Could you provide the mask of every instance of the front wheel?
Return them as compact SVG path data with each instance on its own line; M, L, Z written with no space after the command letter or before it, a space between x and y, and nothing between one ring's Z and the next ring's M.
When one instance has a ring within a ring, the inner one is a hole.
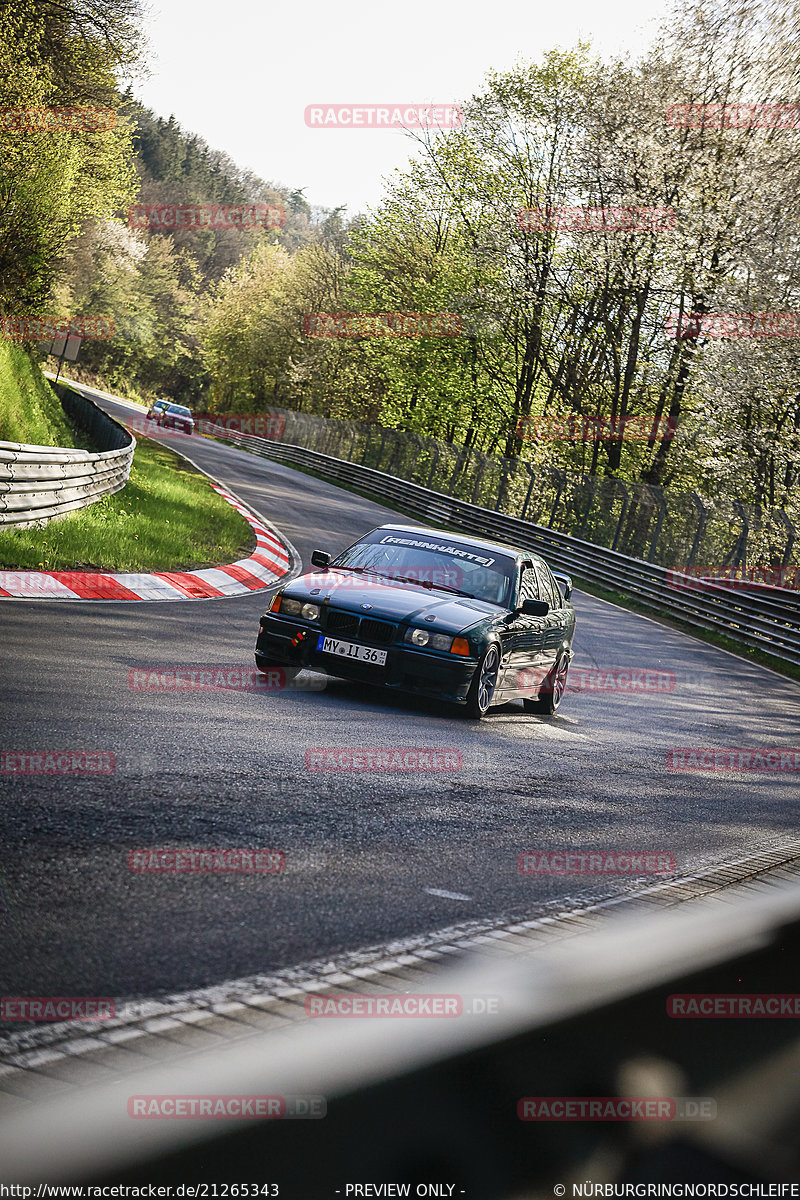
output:
M466 711L469 716L475 718L482 718L487 712L492 702L498 679L500 663L500 654L497 646L493 642L487 648L478 663L468 693L466 703Z
M558 709L566 689L569 660L566 654L561 654L557 660L544 682L538 697L534 699L523 699L523 705L526 712L536 713L551 716L555 714Z

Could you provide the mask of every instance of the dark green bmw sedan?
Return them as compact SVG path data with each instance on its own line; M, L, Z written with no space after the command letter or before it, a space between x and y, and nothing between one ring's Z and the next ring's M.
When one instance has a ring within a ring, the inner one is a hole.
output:
M522 697L526 711L554 715L564 695L575 627L569 576L554 575L544 561L531 551L495 542L429 528L392 524L373 529L335 558L317 549L312 555L314 570L293 580L274 596L269 612L261 617L254 661L259 671L308 668L363 683L421 694L464 706L471 717L483 717L491 707Z

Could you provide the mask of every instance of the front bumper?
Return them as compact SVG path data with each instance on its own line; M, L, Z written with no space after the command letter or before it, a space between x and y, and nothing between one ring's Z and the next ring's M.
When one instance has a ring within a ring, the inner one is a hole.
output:
M420 649L406 643L380 646L358 640L357 644L370 645L387 653L386 665L378 666L317 651L318 638L324 631L278 615L267 614L262 617L254 658L258 667L266 667L274 663L299 668L307 667L333 676L407 692L430 696L448 702L461 703L465 701L478 662L474 659Z

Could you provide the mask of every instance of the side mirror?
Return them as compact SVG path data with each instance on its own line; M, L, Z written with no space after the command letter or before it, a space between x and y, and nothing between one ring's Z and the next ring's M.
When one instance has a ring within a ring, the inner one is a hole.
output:
M313 550L311 557L311 561L312 565L320 567L326 567L330 564L331 558L330 554L321 550Z
M552 572L557 582L565 600L569 600L571 595L573 585L571 577L565 574Z
M523 601L520 611L525 615L538 616L546 616L550 610L550 605L545 601L530 598Z

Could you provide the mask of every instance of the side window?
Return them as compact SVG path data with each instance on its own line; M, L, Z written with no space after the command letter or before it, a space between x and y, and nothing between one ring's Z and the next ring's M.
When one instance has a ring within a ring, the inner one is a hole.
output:
M554 597L554 607L559 608L563 607L564 601L562 593L557 581L553 575L549 568L545 567L545 573Z
M549 577L549 572L545 566L537 564L536 569L537 577L539 581L540 595L542 599L547 601L551 608L561 608L561 596L553 580L552 584Z
M525 567L522 572L519 603L527 599L540 599L540 595L539 586L536 574L532 567Z

